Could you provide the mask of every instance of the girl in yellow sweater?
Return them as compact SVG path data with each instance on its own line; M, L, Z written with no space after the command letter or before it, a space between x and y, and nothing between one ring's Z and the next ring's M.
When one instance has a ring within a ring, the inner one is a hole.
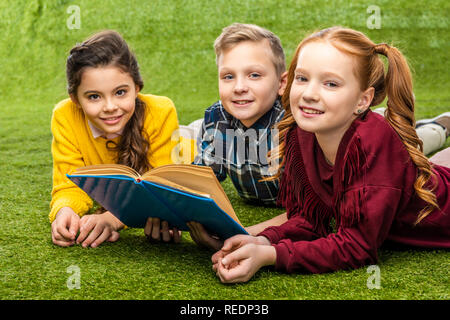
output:
M165 97L139 94L143 84L136 59L126 43L118 33L113 31L103 31L92 36L81 44L77 44L69 53L66 70L70 99L63 100L54 108L51 125L53 137L52 145L53 167L53 187L49 218L52 225L52 242L60 246L69 246L79 242L84 247L95 247L106 241L117 241L119 237L118 231L125 226L108 211L98 214L85 215L92 207L93 203L89 196L70 181L65 175L79 167L97 164L117 163L129 166L141 173L158 166L173 163L171 154L178 142L172 135L179 127L175 108L171 100ZM165 238L169 234L175 241L179 240L179 231L168 229L167 225L161 223Z

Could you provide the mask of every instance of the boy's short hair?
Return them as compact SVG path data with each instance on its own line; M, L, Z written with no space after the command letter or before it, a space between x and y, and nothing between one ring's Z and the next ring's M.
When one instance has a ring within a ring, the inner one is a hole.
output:
M280 39L272 32L259 26L252 24L233 23L223 29L221 33L214 43L214 47L216 55L216 64L220 56L227 49L231 48L244 41L252 41L256 42L266 39L268 40L273 54L273 62L278 76L279 75L286 71L285 58L284 50L283 50Z

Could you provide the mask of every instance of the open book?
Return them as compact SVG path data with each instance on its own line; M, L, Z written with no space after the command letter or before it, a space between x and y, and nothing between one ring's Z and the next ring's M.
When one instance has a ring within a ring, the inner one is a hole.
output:
M248 234L245 230L237 217L229 200L221 185L210 167L185 164L176 164L157 167L141 175L131 168L123 165L113 164L104 164L78 168L75 172L66 176L106 209L112 213L123 223L129 227L144 227L148 217L157 217L168 222L171 227L176 227L181 230L189 230L185 222L194 221L201 223L211 234L217 234L222 240L237 234Z

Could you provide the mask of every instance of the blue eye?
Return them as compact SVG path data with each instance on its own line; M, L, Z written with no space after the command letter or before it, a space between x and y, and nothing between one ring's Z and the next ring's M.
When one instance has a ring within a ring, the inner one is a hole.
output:
M338 85L334 82L327 82L325 85L329 87L337 87Z
M257 73L251 73L249 77L254 79L257 78L261 77L261 75Z
M229 74L228 74L224 76L223 77L224 80L229 80L233 79L233 76Z
M295 79L300 82L304 82L308 80L303 76L299 76L301 75L297 76L296 75Z

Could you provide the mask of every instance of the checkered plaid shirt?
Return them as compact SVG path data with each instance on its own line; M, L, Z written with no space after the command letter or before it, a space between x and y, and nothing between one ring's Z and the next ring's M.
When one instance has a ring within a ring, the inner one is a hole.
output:
M244 199L265 204L276 204L279 185L277 181L258 181L268 175L268 168L267 153L274 143L272 140L275 134L273 126L283 118L284 111L278 98L271 109L253 124L250 128L246 128L242 123L227 112L219 100L206 110L202 127L197 138L198 154L193 162L198 165L208 165L213 169L219 181L223 181L228 174L239 195Z

